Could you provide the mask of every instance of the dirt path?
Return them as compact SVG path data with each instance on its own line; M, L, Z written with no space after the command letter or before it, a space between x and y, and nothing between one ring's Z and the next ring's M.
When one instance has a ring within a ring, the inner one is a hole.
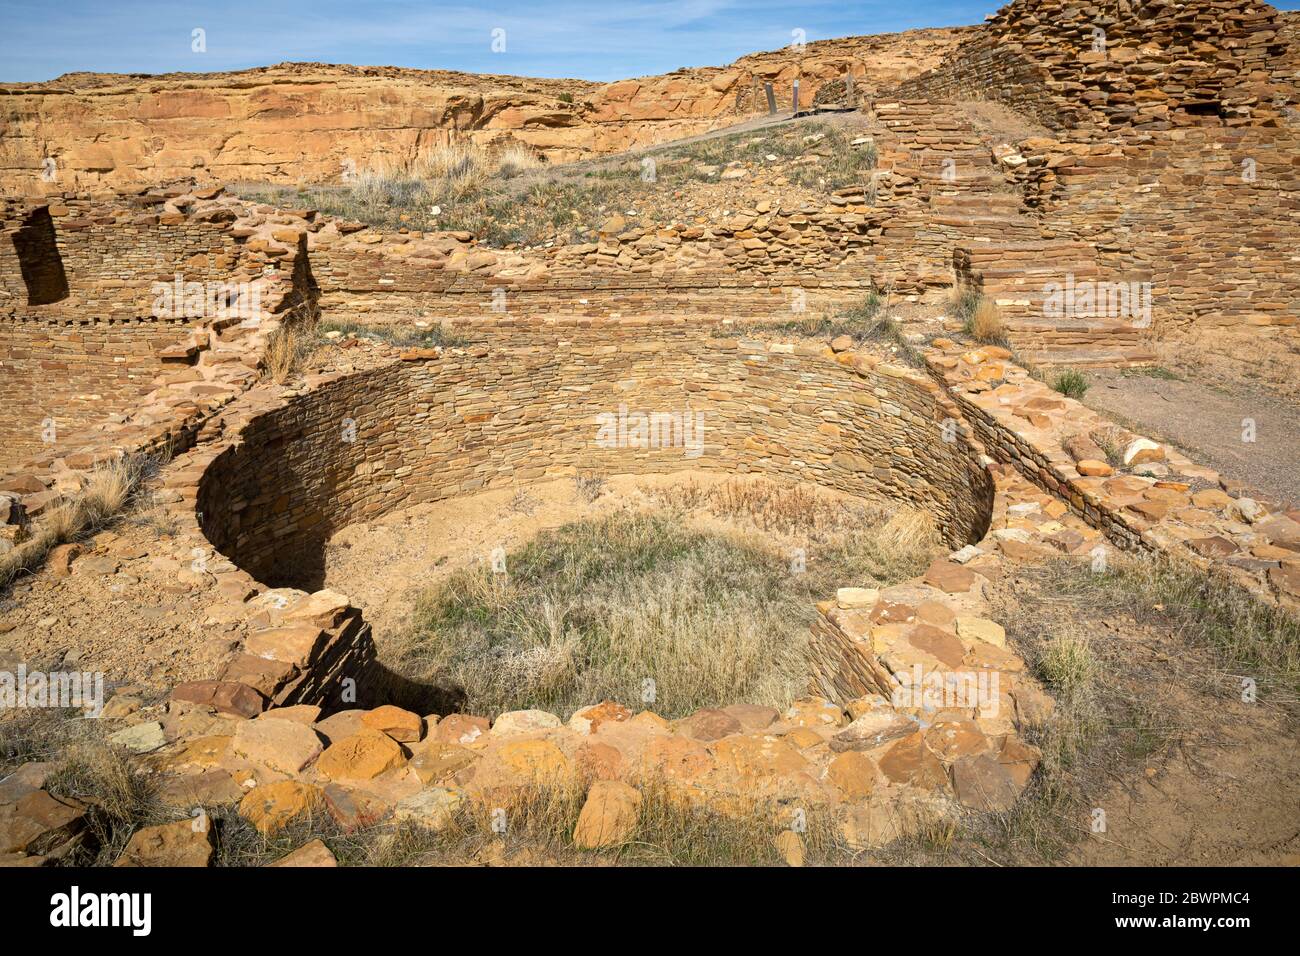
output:
M1042 806L1043 825L1065 838L1069 848L1060 856L1038 859L1031 853L1013 862L1100 866L1163 866L1300 865L1300 726L1286 692L1272 685L1253 702L1242 701L1240 671L1197 640L1195 632L1103 580L1085 585L1059 566L1023 567L998 584L999 611L1010 641L1029 662L1057 640L1083 641L1094 664L1089 691L1073 700L1057 687L1049 688L1058 704L1056 719L1066 731L1048 740L1085 739L1084 748L1051 770L1055 783L1075 799ZM1104 810L1105 832L1092 832L1092 814Z
M1300 410L1279 397L1240 388L1213 388L1193 380L1157 378L1147 373L1100 369L1087 372L1091 385L1083 402L1128 426L1178 446L1192 458L1277 499L1280 504L1300 502L1300 473L1295 466L1300 460ZM1254 422L1254 442L1242 441L1246 419Z
M1106 811L1106 833L1085 836L1068 862L1077 865L1121 865L1300 866L1300 768L1296 756L1296 740L1274 715L1234 713L1190 731L1164 755L1132 779L1119 782L1097 803Z

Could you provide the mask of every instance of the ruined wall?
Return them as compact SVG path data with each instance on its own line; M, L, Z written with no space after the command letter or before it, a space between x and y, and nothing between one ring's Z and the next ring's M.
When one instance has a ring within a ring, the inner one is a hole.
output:
M0 254L0 305L10 311L19 307L45 305L62 300L69 295L69 287L49 207L38 207L15 217L14 223L5 227L1 235L7 234L11 248Z
M1294 390L1300 367L1300 283L1294 268L1300 190L1295 19L1266 5L1232 0L1064 3L1059 0L1018 0L1002 9L983 31L967 39L940 68L900 85L899 96L998 100L1059 131L1059 139L1033 138L999 151L1003 172L1019 185L1052 247L1004 242L957 244L954 262L959 281L972 283L997 300L1019 333L1016 345L1029 360L1046 361L1059 349L1068 361L1120 364L1159 358L1193 365L1207 357L1232 377ZM1043 306L1047 283L1148 284L1145 315L1090 313L1056 320Z
M229 230L229 219L188 216L180 209L166 209L165 189L150 195L97 197L67 194L46 199L13 197L4 199L0 209L0 311L23 311L23 306L61 303L65 310L77 309L80 317L132 319L151 314L154 297L150 290L153 282L172 282L178 272L188 281L224 280L233 272L240 255L239 243ZM41 302L29 302L29 286L14 266L36 254L42 256L47 273L63 272L67 294Z
M1019 174L1027 195L1051 230L1096 246L1096 279L1149 279L1152 283L1152 330L1162 348L1182 350L1179 359L1194 362L1202 355L1227 365L1243 380L1263 380L1294 393L1300 372L1300 276L1295 268L1295 248L1300 236L1300 136L1295 129L1211 128L1130 137L1118 142L1087 144L1034 139L1022 144L1026 161Z
M611 317L681 315L784 316L860 301L865 292L891 284L902 293L952 285L951 248L969 220L958 210L935 223L900 184L897 200L871 202L865 185L839 189L822 205L774 209L745 208L709 226L674 223L602 233L599 241L521 253L468 247L442 237L365 234L314 240L310 257L325 313L353 315L380 322L489 316L503 312L514 315ZM910 181L898 174L890 183Z
M240 317L219 312L207 289L223 290L228 282L246 282L282 260L297 261L292 246L270 255L249 247L233 227L237 215L227 207L207 203L179 188L153 190L145 194L98 197L63 195L50 200L8 197L0 205L0 410L0 466L9 466L48 450L65 436L121 412L130 412L169 364L188 362L197 350L193 336L206 326L219 330ZM182 293L159 306L156 282L176 291L179 275ZM200 298L182 294L197 288L206 290Z
M611 315L717 314L722 295L733 314L792 313L798 289L807 300L848 300L870 290L878 263L890 258L873 247L882 242L880 216L873 216L860 188L837 197L827 208L792 209L769 214L746 211L709 228L675 225L603 235L600 242L570 246L545 259L536 256L512 269L509 258L486 250L464 250L447 257L411 244L378 248L357 243L319 244L311 256L325 311L359 314L374 313L382 322L409 315L448 319L506 311L512 314Z
M979 33L967 39L939 68L899 84L898 95L922 99L994 99L1033 116L1051 129L1157 129L1209 125L1276 125L1288 104L1298 103L1295 87L1296 51L1289 43L1288 21L1269 5L1241 0L1195 0L1183 4L1159 0L1113 0L1076 4L1053 0L1016 0L1001 9Z
M849 367L808 349L771 352L761 343L711 338L707 328L648 324L538 327L504 322L467 353L400 363L339 379L252 421L237 444L221 454L204 472L196 504L208 540L247 572L267 583L319 586L323 543L339 528L398 508L581 470L599 474L665 472L696 468L808 481L866 497L899 500L934 513L955 545L981 536L987 525L993 487L962 435L943 441L943 423L953 415L933 383L860 357ZM704 429L697 456L688 441L669 448L602 447L596 442L601 414L619 415L621 405L629 412L703 414Z
M0 444L4 449L0 464L10 464L37 454L64 434L102 420L114 412L131 408L134 399L150 390L164 366L163 352L187 336L194 325L192 321L141 319L78 322L70 318L0 318Z

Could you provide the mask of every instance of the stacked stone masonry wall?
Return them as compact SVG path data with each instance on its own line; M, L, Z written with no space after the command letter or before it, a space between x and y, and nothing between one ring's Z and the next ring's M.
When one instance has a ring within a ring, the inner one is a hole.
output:
M287 247L247 241L254 231L235 227L237 212L228 205L209 202L220 190L188 192L184 187L113 196L66 195L43 199L9 197L0 206L0 395L4 411L0 418L0 466L11 467L27 458L55 451L61 441L117 414L131 414L170 366L189 363L229 326L254 313L215 313L217 298L191 295L198 286L225 297L216 287L251 289L255 281L266 287L266 306L278 301L267 272L294 288L308 284L310 274L296 275L293 264L306 268L293 243ZM198 370L191 375L202 383L211 376ZM163 300L158 283L174 294Z
M330 383L250 423L240 443L226 451L206 470L198 501L205 532L219 550L258 579L301 586L318 581L322 543L343 525L412 505L580 471L602 474L668 472L695 468L810 482L868 498L897 500L933 513L954 544L978 538L986 526L992 491L975 452L944 423L953 418L952 408L928 382L861 363L847 367L808 350L768 351L763 344L713 337L709 329L647 324L550 327L500 322L469 355L400 363ZM621 407L631 414L703 415L704 431L698 457L684 448L601 447L597 442L601 415L619 416Z
M5 449L0 461L15 462L31 456L57 441L59 435L86 428L118 410L131 408L135 400L152 389L155 377L166 368L161 353L187 337L195 324L185 320L155 320L76 322L68 319L43 321L0 317L0 408L0 443Z
M997 100L1034 117L1051 129L1159 129L1212 125L1275 125L1289 105L1296 104L1295 76L1297 54L1284 33L1285 19L1271 6L1246 0L1199 0L1189 3L1117 0L1067 5L1059 0L1018 0L1003 7L983 29L960 45L939 68L901 83L898 94L912 98Z

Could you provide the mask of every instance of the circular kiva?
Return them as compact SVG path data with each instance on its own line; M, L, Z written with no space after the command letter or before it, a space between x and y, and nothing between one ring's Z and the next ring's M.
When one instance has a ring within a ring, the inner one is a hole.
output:
M869 499L898 501L931 513L954 548L980 539L988 528L994 487L955 410L928 378L860 356L838 360L815 350L721 338L717 329L645 324L587 328L499 328L474 349L452 350L338 378L251 419L238 438L206 467L197 492L203 532L215 548L264 585L319 588L324 544L339 528L411 505L580 472L602 475L664 473L687 468L809 482Z

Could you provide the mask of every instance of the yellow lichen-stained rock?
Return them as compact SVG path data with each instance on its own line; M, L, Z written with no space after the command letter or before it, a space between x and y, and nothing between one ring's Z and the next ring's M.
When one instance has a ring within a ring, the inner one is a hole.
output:
M310 867L333 868L338 866L337 858L321 839L315 839L294 850L285 856L267 865L273 867Z
M858 751L847 751L837 755L827 767L827 776L829 781L834 784L845 797L852 800L868 796L879 785L883 783L883 777L878 767L869 757Z
M782 738L763 734L751 735L737 735L723 739L716 744L715 751L719 765L730 769L741 778L757 778L789 775L808 770L811 766L806 758Z
M398 823L409 822L438 833L451 825L464 801L464 792L454 788L433 787L422 790L399 801L394 808L394 818Z
M410 766L424 783L430 785L444 782L479 759L479 754L461 746L434 741L430 741L423 747L416 749L410 761Z
M631 719L632 715L629 709L613 701L605 701L599 704L581 708L575 711L568 722L569 728L583 734L592 734L597 732L602 724L609 722L623 722Z
M561 726L561 721L557 716L541 710L521 710L501 713L491 725L491 735L495 738L551 730Z
M794 702L783 716L784 720L794 726L831 727L840 727L848 722L840 706L823 698L806 698Z
M898 793L887 793L882 791L850 806L841 819L840 832L845 844L852 849L874 849L920 832L939 817L938 809L915 798L902 798Z
M282 773L294 774L302 770L323 752L320 738L311 727L291 720L259 719L239 723L230 748L235 755Z
M824 733L810 727L797 727L782 736L783 740L800 750L817 746L826 742L827 738Z
M591 849L620 844L627 841L634 831L637 823L637 811L642 799L640 793L633 787L620 781L600 780L592 784L579 816L573 835L574 844L580 848Z
M114 866L119 867L205 867L210 864L214 853L211 824L206 817L201 816L144 828L133 834Z
M927 744L924 733L918 732L897 740L879 759L879 769L891 783L906 784L922 789L947 789L948 779L942 763Z
M423 733L423 720L419 715L392 705L384 705L365 713L361 718L362 724L366 727L383 732L398 742L407 743L419 742Z
M248 792L239 805L239 813L264 834L274 833L289 823L302 817L309 816L320 808L323 797L320 788L294 780L285 780L256 787Z
M642 759L644 773L652 777L661 776L668 779L680 781L693 781L702 777L714 767L714 756L701 744L688 738L677 736L652 738L645 746Z
M515 774L528 780L539 782L562 780L570 774L572 768L569 760L557 746L549 740L527 739L513 739L497 745L490 751L490 755Z
M161 759L160 764L165 767L177 769L198 767L209 768L218 765L230 750L232 735L212 735L193 738L187 741L181 749Z
M335 780L366 780L374 778L387 771L404 765L407 759L400 745L385 733L372 729L366 729L342 739L325 749L316 762L316 770L327 778Z
M989 619L967 615L959 615L956 619L956 628L957 634L964 644L968 646L974 641L982 641L1000 648L1006 648L1006 632L1002 626Z

